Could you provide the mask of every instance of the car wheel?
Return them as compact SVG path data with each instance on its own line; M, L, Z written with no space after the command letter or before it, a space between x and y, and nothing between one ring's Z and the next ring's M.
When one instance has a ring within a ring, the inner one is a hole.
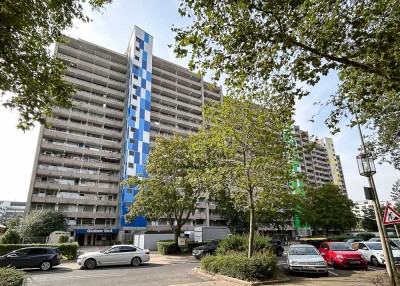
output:
M277 256L281 257L283 255L283 251L282 250L278 250L277 252Z
M375 266L379 266L380 264L378 260L375 256L372 256L371 259L371 263Z
M41 270L46 271L50 269L51 269L52 265L53 264L49 261L43 261L42 263L41 261L40 268Z
M135 267L139 266L141 263L141 259L138 257L134 257L131 262L131 265Z
M85 263L85 267L88 269L94 269L96 266L96 261L93 259L88 259Z

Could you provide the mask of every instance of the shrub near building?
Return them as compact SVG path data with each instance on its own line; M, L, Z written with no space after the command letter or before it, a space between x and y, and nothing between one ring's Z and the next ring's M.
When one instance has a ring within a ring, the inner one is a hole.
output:
M248 240L248 236L243 236L233 235L221 241L216 251L217 255L205 257L201 262L200 267L207 271L243 280L251 281L264 280L276 276L277 266L277 259L274 253L273 248L269 241L269 237L256 236L254 243L254 253L249 259L247 256Z

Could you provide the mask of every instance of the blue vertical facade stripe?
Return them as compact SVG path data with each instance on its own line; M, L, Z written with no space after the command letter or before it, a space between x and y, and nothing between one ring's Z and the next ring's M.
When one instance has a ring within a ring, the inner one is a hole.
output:
M146 177L145 166L150 149L150 121L152 68L149 63L152 59L152 37L147 33L136 27L135 28L129 47L129 70L128 77L129 86L127 89L127 103L126 108L128 117L126 121L124 132L124 158L121 173L121 178L126 179L131 176L140 174ZM134 196L139 192L134 186L124 186L121 190L121 194L119 220L119 227L146 227L147 223L146 219L142 217L136 217L132 223L126 223L124 217L129 211L128 206L134 203Z

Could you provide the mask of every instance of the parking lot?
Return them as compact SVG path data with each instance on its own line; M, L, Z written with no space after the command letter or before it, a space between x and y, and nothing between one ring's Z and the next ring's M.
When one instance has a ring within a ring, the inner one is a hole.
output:
M309 274L303 274L289 275L286 260L286 255L283 256L278 258L278 265L290 279L290 283L285 283L285 285L313 285L317 286L322 285L349 285L353 286L372 285L385 285L380 283L379 280L386 275L387 276L385 267L375 267L370 264L367 271L354 269L337 269L329 267L329 277L322 277ZM378 282L377 284L374 283L374 280Z

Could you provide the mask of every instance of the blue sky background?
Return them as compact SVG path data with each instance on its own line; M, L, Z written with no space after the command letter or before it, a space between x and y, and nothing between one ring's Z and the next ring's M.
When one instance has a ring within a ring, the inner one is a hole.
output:
M99 13L87 9L87 13L93 21L87 24L77 22L74 27L65 33L71 36L82 39L121 53L125 53L134 25L143 29L154 37L153 54L157 56L186 67L187 60L175 58L172 48L168 48L168 44L174 44L174 35L171 31L172 25L181 26L187 24L188 20L184 20L178 15L179 0L164 1L156 0L114 0L114 2ZM355 157L359 153L357 149L360 143L360 139L356 130L343 127L341 132L332 136L324 123L328 110L320 111L313 103L324 98L335 91L338 82L335 74L331 73L318 84L310 89L312 95L297 102L295 119L297 125L318 137L333 137L336 152L340 155L349 197L353 200L364 200L363 186L367 186L367 178L359 176ZM38 126L31 131L25 133L15 128L17 121L17 113L2 108L0 112L0 131L2 135L0 142L0 179L1 185L0 200L26 201L31 177L39 130ZM399 176L399 172L387 164L377 165L377 173L374 177L380 200L389 200L392 185ZM314 123L309 121L313 115L318 114Z

